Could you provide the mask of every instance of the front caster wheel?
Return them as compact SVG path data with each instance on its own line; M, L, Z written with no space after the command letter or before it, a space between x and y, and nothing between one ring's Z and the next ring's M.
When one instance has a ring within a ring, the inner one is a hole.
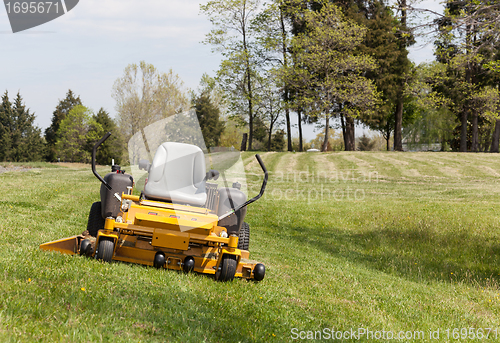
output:
M99 241L98 250L96 256L96 260L101 260L105 262L109 262L112 260L114 249L114 240L108 237L101 237Z
M236 271L237 265L237 261L236 256L232 255L224 255L220 264L219 269L216 273L215 276L216 280L224 282L227 281L232 281L234 278Z
M255 281L260 281L264 279L265 273L265 267L262 263L258 263L254 268L253 272Z
M92 250L91 241L88 239L84 239L80 244L80 249L79 251L81 256L90 256L92 252Z
M154 258L153 266L158 269L162 268L164 266L165 262L166 261L165 256L162 252L157 252Z

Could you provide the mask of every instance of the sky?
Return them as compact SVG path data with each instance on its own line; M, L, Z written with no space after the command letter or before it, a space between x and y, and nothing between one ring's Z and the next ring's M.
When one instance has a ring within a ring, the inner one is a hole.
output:
M210 22L199 10L200 0L81 0L75 8L55 20L22 32L12 33L5 7L0 8L0 93L7 91L12 99L19 91L27 106L36 116L36 124L43 130L50 125L52 114L59 101L64 98L69 88L79 95L84 105L95 111L103 108L115 117L115 104L111 92L114 81L122 75L126 65L143 60L154 65L159 70L167 73L170 68L184 81L185 88L196 89L204 72L214 77L222 56L211 51L211 47L202 43L206 34L211 28ZM417 63L433 60L432 45L424 45L421 40L410 51L410 58ZM443 6L437 1L422 1L417 7L439 10ZM317 136L313 126L305 126L304 135L309 139Z

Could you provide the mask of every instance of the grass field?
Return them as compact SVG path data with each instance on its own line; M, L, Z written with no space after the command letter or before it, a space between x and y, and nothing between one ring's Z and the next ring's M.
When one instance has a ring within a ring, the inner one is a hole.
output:
M85 229L90 204L99 199L99 185L89 168L49 168L44 163L27 172L8 172L0 174L2 189L0 199L0 342L288 342L300 335L304 337L324 328L346 331L364 328L372 331L413 332L422 331L424 335L420 341L453 341L453 330L476 328L491 328L488 341L500 341L500 154L353 152L349 153L261 153L271 175L266 195L249 208L246 221L251 225L251 258L266 264L266 278L260 283L237 280L231 283L218 283L208 276L181 273L121 263L106 264L82 257L39 251L40 243L80 233ZM248 171L256 175L249 177L250 188L255 195L260 184L259 167L252 154L246 152L243 156ZM455 331L455 338L471 338L471 332ZM439 339L429 339L429 331L439 330ZM366 335L351 341L368 341Z

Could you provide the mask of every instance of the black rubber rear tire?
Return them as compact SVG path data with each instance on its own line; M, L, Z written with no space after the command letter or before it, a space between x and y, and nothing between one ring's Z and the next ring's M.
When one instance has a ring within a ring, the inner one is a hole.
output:
M238 248L238 249L243 250L249 250L250 232L250 227L248 223L244 222L239 233Z
M222 260L220 264L220 270L216 272L216 280L223 282L229 281L233 280L236 272L237 266L237 261L236 256L232 255L227 255L227 254L222 257Z
M109 262L112 260L114 249L114 240L108 237L103 237L99 239L99 241L98 250L96 256L96 260L101 260L105 262Z
M103 217L102 219L101 208L101 203L100 201L98 202L94 202L91 207L90 210L88 218L87 230L90 236L95 237L96 237L99 230L104 228L105 219Z

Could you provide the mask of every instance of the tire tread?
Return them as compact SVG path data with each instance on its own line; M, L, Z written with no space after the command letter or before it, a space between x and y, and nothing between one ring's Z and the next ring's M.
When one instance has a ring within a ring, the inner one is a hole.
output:
M105 262L109 262L112 260L114 249L114 241L111 239L107 237L101 237L99 241L98 249L96 258L97 260L101 260Z
M101 209L101 203L100 201L98 202L94 202L91 206L89 213L87 226L87 230L90 236L95 237L97 236L98 231L104 227L105 220L102 218Z
M237 248L241 250L249 250L250 234L250 227L248 223L244 222L239 233L238 246Z
M237 263L236 256L232 255L224 255L221 262L221 269L219 274L218 275L218 281L224 282L233 280L236 272L237 267Z

